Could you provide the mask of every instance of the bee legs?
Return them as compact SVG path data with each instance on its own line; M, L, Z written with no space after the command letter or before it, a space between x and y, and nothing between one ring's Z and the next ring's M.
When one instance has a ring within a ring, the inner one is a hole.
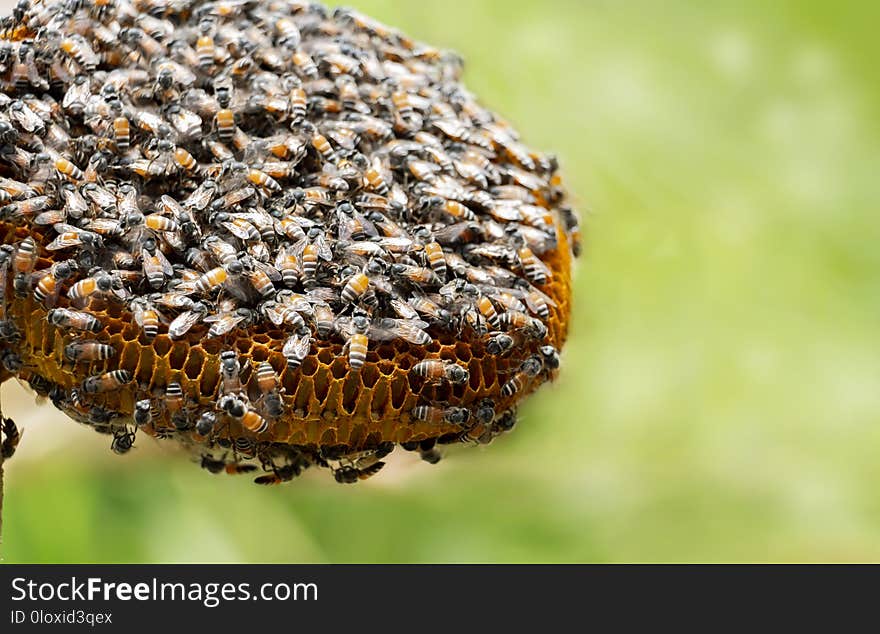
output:
M3 417L0 413L0 431L2 431L1 437L3 437L2 445L0 445L0 452L4 461L12 457L15 452L22 435L12 418Z

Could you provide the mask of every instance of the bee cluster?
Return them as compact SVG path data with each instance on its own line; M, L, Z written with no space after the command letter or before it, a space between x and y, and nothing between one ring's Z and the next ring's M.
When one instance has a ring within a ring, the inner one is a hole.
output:
M419 43L357 12L304 2L239 0L23 0L3 22L0 54L0 224L5 236L1 251L0 353L5 373L17 376L74 418L113 435L112 448L121 454L131 448L138 430L193 446L210 472L266 470L259 482L286 481L313 464L329 467L340 482L355 481L378 472L383 457L399 443L436 463L436 442L487 441L513 425L516 401L555 374L569 310L569 258L580 247L576 216L566 204L554 157L527 148L508 124L480 105L459 81L462 65L458 56Z

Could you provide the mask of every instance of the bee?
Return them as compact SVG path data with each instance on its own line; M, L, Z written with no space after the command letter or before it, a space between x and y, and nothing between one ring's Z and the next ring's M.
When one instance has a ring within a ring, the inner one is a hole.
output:
M319 303L314 306L314 312L313 316L316 331L319 336L326 339L334 329L335 315L329 305L325 303Z
M200 467L215 475L220 473L225 470L226 464L223 460L217 460L208 455L201 455ZM214 415L210 412L205 412L205 414ZM201 435L207 435L206 433Z
M380 196L386 196L389 191L389 187L384 178L381 172L373 167L369 167L364 173L363 179L366 187Z
M523 362L520 368L501 388L501 395L504 397L509 397L521 391L529 380L539 374L543 366L542 360L536 357L530 357Z
M369 114L370 108L361 99L357 83L349 75L342 75L336 79L336 83L340 100L343 106L346 110L359 112Z
M118 389L132 380L129 372L125 370L114 370L102 374L89 377L82 383L82 390L87 394L91 394L102 393Z
M235 115L231 109L225 108L217 111L215 117L215 125L217 132L217 136L221 142L228 143L232 141L235 134L236 128Z
M2 177L0 177L0 189L11 197L16 199L29 198L37 195L37 192L29 185L13 179Z
M442 455L434 446L429 448L419 449L420 457L421 459L430 464L436 464L442 459Z
M243 187L228 192L221 197L215 200L211 204L211 208L214 212L225 210L229 210L255 195L257 191L252 187Z
M525 275L530 282L538 285L542 285L546 284L551 275L550 271L542 261L541 262L528 247L524 246L518 249L517 254L518 261Z
M0 209L0 217L11 218L23 218L32 217L48 209L52 203L52 199L48 196L43 195L39 196L34 196L23 200L19 200L6 205Z
M217 405L220 410L238 422L244 417L248 410L246 403L239 396L230 394L225 394L218 400Z
M117 149L120 152L124 153L129 150L131 138L131 131L129 119L124 116L118 116L113 121L113 131Z
M311 145L327 163L337 164L338 160L338 156L330 143L325 136L316 132L311 139Z
M21 100L15 100L9 103L8 110L11 120L19 126L23 130L30 133L35 133L39 136L43 136L46 132L46 125L42 118L34 112L28 104ZM32 103L41 103L32 101Z
M453 315L446 309L427 297L419 295L415 295L407 299L407 304L420 314L428 318L431 322L439 325L448 330L453 330L454 322Z
M368 289L370 285L370 279L363 273L357 273L348 280L342 290L340 296L342 300L348 303L355 303Z
M161 288L165 283L165 279L173 276L173 268L161 250L157 248L156 243L154 238L148 238L143 241L141 248L142 267L144 275L148 283L155 289Z
M518 311L505 311L499 315L499 325L501 329L508 330L520 330L528 337L538 340L543 339L547 333L547 327L540 321Z
M189 172L195 172L198 168L197 160L185 149L177 147L174 152L174 160L180 167Z
M408 122L413 120L416 113L413 105L413 101L410 94L404 91L396 91L391 94L391 101L398 114L403 121Z
M131 304L131 308L136 324L140 327L148 341L152 341L158 334L160 326L160 315L148 301L142 298L135 298Z
M213 430L217 421L216 413L209 411L204 411L201 415L196 423L196 432L202 436L208 436Z
M257 386L260 392L263 406L267 415L271 418L278 418L284 413L284 406L278 386L279 382L278 377L270 363L264 361L257 366L255 374Z
M114 431L113 438L111 445L111 450L115 453L121 455L126 453L132 449L136 435L136 431L120 430Z
M300 44L301 38L301 34L299 29L294 21L286 17L282 17L275 22L275 27L278 33L278 45L291 50L296 50Z
M180 339L194 326L205 318L208 308L203 303L190 300L191 304L187 308L171 321L168 328L168 334L171 339Z
M48 309L53 307L60 291L60 283L72 276L75 272L77 267L75 262L71 260L66 260L55 264L49 269L43 273L34 289L34 298L41 303Z
M308 209L317 206L331 206L335 204L334 197L330 191L323 187L308 187L297 191L298 196L301 191L302 200Z
M136 427L142 427L152 422L153 417L152 414L152 405L150 399L143 399L135 402L133 417Z
M426 262L434 272L439 280L445 280L447 272L447 264L442 247L437 241L431 241L424 245L424 251Z
M32 237L28 236L21 241L17 246L13 260L14 282L14 288L16 296L21 297L25 297L30 288L30 275L33 270L38 258L36 243Z
M10 459L14 454L21 439L22 434L14 423L13 419L5 417L0 417L0 428L2 431L4 439L0 448L0 452L4 461Z
M441 360L437 359L428 359L415 364L410 371L414 375L434 382L439 381L447 381L454 385L460 385L466 383L469 378L469 374L468 370L459 365Z
M68 359L75 362L92 361L103 361L114 357L117 353L116 348L110 345L91 340L79 340L68 344L64 349L64 356Z
M228 273L223 266L214 268L200 276L193 286L193 291L206 296L225 283L228 278Z
M108 212L114 212L117 208L117 199L115 195L105 188L95 183L88 183L82 187L81 190L82 195L98 208Z
M224 393L236 393L241 392L241 384L240 380L241 366L236 353L230 350L222 351L220 356L221 372L221 379Z
M539 351L542 357L544 369L555 370L559 368L560 360L559 352L555 346L550 345L540 346Z
M83 37L73 36L62 40L59 47L61 51L73 58L85 72L89 73L94 72L99 62L98 57Z
M470 414L469 410L459 407L449 407L445 408L429 405L417 405L411 412L411 418L416 421L437 425L445 423L457 425L466 425L470 418Z
M90 314L62 308L54 308L47 313L47 322L57 327L98 333L103 329L103 325L98 318Z
M391 266L389 270L396 277L405 279L414 284L421 286L439 286L442 282L432 268L408 265L399 263Z
M254 434L261 434L267 431L269 427L269 422L253 409L248 409L241 418L240 421L243 427Z
M250 473L258 469L255 465L244 464L230 463L225 463L224 468L225 472L229 475L238 475L243 474Z
M477 307L480 313L494 330L500 329L501 320L491 300L484 295L479 298L477 303Z
M477 403L474 413L475 422L478 424L487 425L491 423L495 416L495 403L492 399L484 398Z
M247 180L253 184L262 187L271 192L281 192L281 187L276 180L263 171L255 168L248 168L247 173Z
M430 206L432 205L446 213L452 218L459 221L464 221L468 222L476 220L476 214L469 208L456 200L446 199L438 197L432 197L427 199L423 204Z
M454 141L458 141L475 145L491 152L493 149L490 141L476 134L472 134L465 124L457 119L445 118L439 118L437 119L432 119L431 124L444 135Z
M496 356L500 356L510 351L513 347L515 342L513 337L505 333L497 333L491 336L486 345L486 351L491 355Z
M288 247L280 250L275 261L275 269L280 272L282 282L285 286L290 287L294 286L300 279L302 272L299 261L294 252L293 247Z
M155 39L139 28L132 27L120 30L119 35L120 40L132 46L137 46L146 58L150 59L167 56L167 49Z
M273 485L288 481L301 474L302 468L298 463L292 463L279 468L273 468L273 473L257 477L254 482L261 485Z
M556 302L539 290L530 286L523 294L523 298L529 311L544 320L550 319L550 307L556 307Z
M204 317L203 321L209 323L213 322L207 334L209 338L219 337L226 334L237 327L244 327L253 321L253 312L246 308L239 308L235 310L225 311Z
M292 370L299 367L310 351L311 345L311 337L306 333L301 334L294 334L288 338L282 350L282 353L287 361L287 367Z
M256 260L250 259L249 264L245 269L245 273L254 288L262 297L267 298L273 296L275 292L274 282L282 279L281 275L276 269Z
M94 276L82 279L71 286L67 293L67 297L72 300L84 299L98 293L106 293L112 290L112 279L110 275L99 270Z
M163 118L152 112L144 110L138 110L133 112L132 119L136 126L142 130L150 133L158 138L166 136L165 130L168 126L164 122Z
M363 367L367 355L369 340L367 334L370 325L366 317L357 314L351 321L353 331L348 336L346 347L348 351L348 356L349 366L354 372Z
M298 73L308 79L312 79L313 80L318 78L318 69L313 59L307 54L301 51L296 51L292 57L292 61Z
M344 242L355 241L359 242L364 240L368 237L375 237L378 233L372 222L354 208L355 207L346 201L337 205L336 216L338 221L337 232L339 240Z
M365 480L374 475L386 465L380 461L363 468L359 468L354 466L343 466L338 468L333 471L334 478L338 483L345 484L355 483L359 480Z
M306 280L310 281L315 278L319 262L319 259L327 261L332 260L333 255L322 230L317 227L313 227L309 231L305 239L295 246L294 251L299 253L303 276Z

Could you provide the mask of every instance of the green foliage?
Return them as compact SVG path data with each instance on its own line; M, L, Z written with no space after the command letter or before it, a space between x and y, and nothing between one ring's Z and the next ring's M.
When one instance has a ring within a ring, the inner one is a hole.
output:
M8 472L4 541L7 561L744 561L880 559L880 505L877 501L879 427L880 225L876 219L880 93L876 80L878 8L868 2L607 2L498 0L397 2L376 0L350 3L428 42L456 49L466 57L468 85L521 129L528 143L557 152L586 221L586 254L579 263L573 326L560 380L529 401L517 430L488 449L456 450L436 467L416 464L413 457L369 482L346 488L313 476L280 488L258 489L245 477L212 476L141 439L132 457L109 456L109 441L80 429L46 452L33 446L42 427L61 434L48 405L37 413Z

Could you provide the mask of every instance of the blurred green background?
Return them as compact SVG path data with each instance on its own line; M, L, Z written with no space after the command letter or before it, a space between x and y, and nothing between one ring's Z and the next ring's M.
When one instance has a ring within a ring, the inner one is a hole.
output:
M467 59L467 85L518 126L530 144L558 153L586 225L587 249L577 268L574 323L560 379L529 401L516 431L485 449L454 450L435 468L402 453L381 476L353 487L337 485L324 474L309 474L285 487L256 488L247 477L212 476L173 451L143 437L125 459L110 454L106 438L62 420L48 404L39 408L13 384L2 387L6 407L27 429L17 457L8 465L4 523L5 560L20 562L248 561L271 562L497 562L880 560L880 336L880 225L877 221L880 107L876 68L880 11L876 3L797 0L766 2L444 0L401 2L375 0L349 3L428 42L458 50Z

